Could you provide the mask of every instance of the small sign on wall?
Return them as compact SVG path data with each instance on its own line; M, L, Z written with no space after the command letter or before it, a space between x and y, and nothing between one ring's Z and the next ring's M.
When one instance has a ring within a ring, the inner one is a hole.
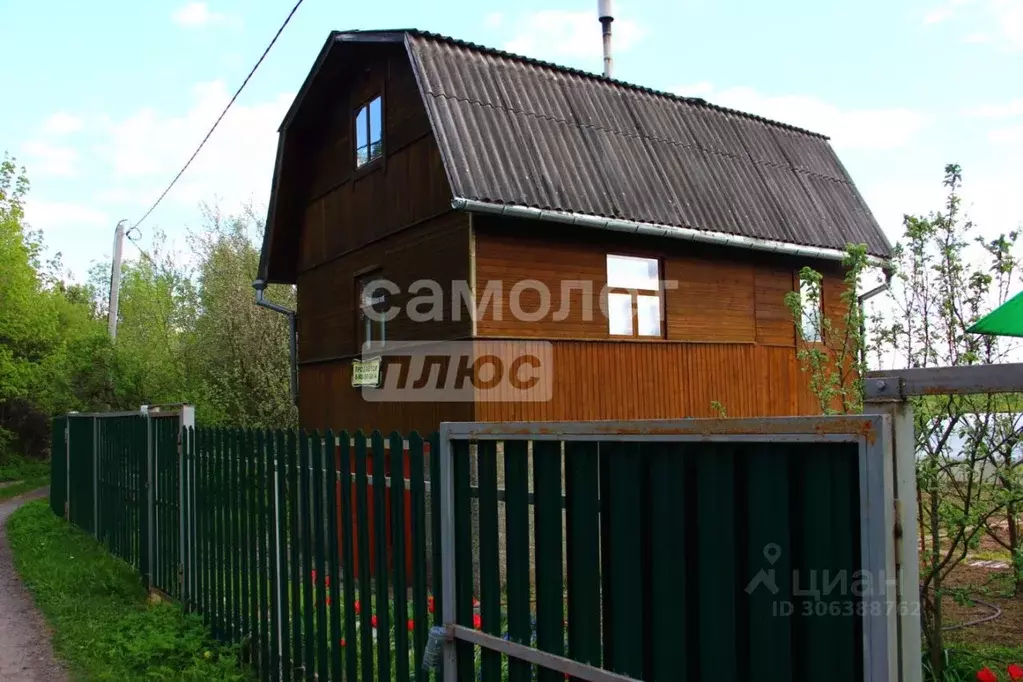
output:
M352 387L378 387L380 383L381 373L381 358L377 357L372 359L362 360L353 360L352 373Z

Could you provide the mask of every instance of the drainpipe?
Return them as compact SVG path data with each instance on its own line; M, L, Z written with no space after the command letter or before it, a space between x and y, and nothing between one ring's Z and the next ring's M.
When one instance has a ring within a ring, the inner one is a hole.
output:
M258 278L252 285L256 292L255 301L256 305L284 315L288 318L289 326L290 388L292 402L297 406L298 393L297 376L297 363L296 340L297 333L296 322L296 312L292 310L265 299L266 282Z
M884 273L885 279L882 284L866 292L858 297L858 303L861 312L860 327L861 340L860 355L860 360L862 368L866 366L866 348L862 341L865 337L865 316L863 313L863 304L868 300L876 296L889 290L894 271L889 267L884 267Z

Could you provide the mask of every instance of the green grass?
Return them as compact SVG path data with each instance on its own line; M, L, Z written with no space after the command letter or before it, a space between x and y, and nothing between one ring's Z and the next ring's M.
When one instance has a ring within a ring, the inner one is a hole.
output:
M49 484L49 473L43 476L33 477L18 481L17 483L0 488L0 502L45 486Z
M0 455L0 482L25 480L30 478L49 477L50 473L50 460L43 460L29 459L20 455L10 454Z
M53 629L56 654L66 660L76 680L250 680L249 672L238 665L237 649L215 643L197 616L186 614L174 603L150 603L134 569L108 554L93 538L53 515L45 499L26 504L11 516L7 527L16 567Z

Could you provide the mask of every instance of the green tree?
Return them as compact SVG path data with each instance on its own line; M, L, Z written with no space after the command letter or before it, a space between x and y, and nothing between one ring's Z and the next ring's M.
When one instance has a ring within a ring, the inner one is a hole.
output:
M257 274L259 253L254 244L255 237L262 234L263 225L250 208L238 215L224 216L215 209L205 209L206 221L202 232L190 235L193 260L196 264L194 299L190 307L196 312L186 343L187 368L189 392L197 406L197 417L204 422L267 427L281 427L296 425L297 414L290 397L289 324L284 316L255 305L252 283ZM277 303L294 309L295 295L294 287L269 287L266 296Z

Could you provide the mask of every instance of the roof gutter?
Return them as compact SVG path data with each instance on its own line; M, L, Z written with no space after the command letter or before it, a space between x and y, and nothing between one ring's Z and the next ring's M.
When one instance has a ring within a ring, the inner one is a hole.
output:
M800 245L783 242L674 226L567 212L540 209L521 205L493 203L457 197L452 200L452 208L458 210L561 223L605 230L679 239L683 240L807 258L842 261L847 257L846 251L839 249ZM888 263L883 259L872 256L867 259L870 265L882 267Z

